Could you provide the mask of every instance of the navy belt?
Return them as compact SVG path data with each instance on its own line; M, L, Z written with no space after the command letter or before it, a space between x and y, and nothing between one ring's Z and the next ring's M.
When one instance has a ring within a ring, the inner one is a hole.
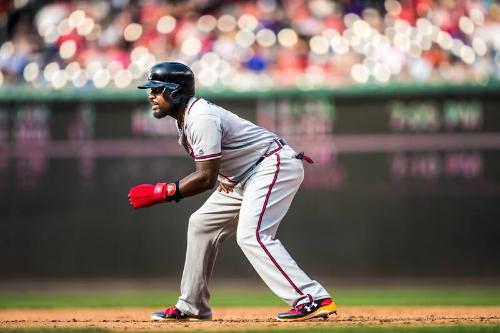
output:
M265 153L264 155L259 158L255 164L256 166L260 164L266 157L270 156L275 153L279 151L283 148L283 146L287 145L285 140L281 138L274 141L278 146L278 147L269 152Z

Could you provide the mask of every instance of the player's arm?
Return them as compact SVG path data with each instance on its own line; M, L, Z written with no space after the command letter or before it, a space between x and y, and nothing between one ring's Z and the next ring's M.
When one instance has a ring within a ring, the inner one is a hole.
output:
M222 135L220 123L217 119L211 116L200 116L191 124L190 131L190 141L192 144L193 157L196 164L196 170L192 173L180 180L170 183L145 184L133 187L129 193L129 200L133 208L142 208L166 201L178 201L182 198L192 196L213 188L217 182L221 153L221 145Z
M216 158L208 161L196 161L196 171L182 179L179 183L179 187L184 198L185 197L195 195L204 191L213 189L218 180L218 176L220 163L220 159ZM221 183L220 181L217 191L228 193L234 191L234 185Z
M196 170L192 173L178 181L170 183L144 184L133 187L129 193L129 202L133 208L142 208L151 206L163 202L178 201L183 198L195 195L211 189L216 185L220 162L219 158L202 161L196 161Z
M200 161L195 161L196 169L194 172L183 178L179 182L179 190L183 197L187 197L195 195L214 188L216 184L219 170L220 162L220 158L210 159L212 160Z

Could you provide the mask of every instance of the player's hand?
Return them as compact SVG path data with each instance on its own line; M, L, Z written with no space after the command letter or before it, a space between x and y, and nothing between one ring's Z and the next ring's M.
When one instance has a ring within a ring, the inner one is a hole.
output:
M233 191L234 187L235 186L233 186L226 184L220 182L217 189L219 192L223 192L228 193Z
M167 185L164 183L157 183L156 185L148 184L144 184L136 186L131 188L128 195L129 201L131 205L134 209L142 208L151 206L166 200L167 189Z

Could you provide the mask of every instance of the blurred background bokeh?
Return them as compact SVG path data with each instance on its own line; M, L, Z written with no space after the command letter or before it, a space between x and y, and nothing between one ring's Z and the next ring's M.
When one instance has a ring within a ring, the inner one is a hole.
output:
M182 272L188 216L201 205L209 194L133 212L127 201L128 188L136 184L178 179L192 171L195 165L177 144L177 132L171 119L154 119L144 93L135 88L152 64L166 60L178 60L191 66L197 78L197 94L281 135L297 150L305 150L316 162L306 166L306 178L277 234L299 263L312 277L332 282L341 281L469 281L499 283L500 277L500 2L494 0L368 0L150 1L43 1L17 0L0 2L0 281L67 279L71 280L114 279L179 279ZM232 238L223 245L215 269L215 279L259 279Z
M395 1L343 0L281 1L273 0L228 2L224 1L39 1L17 0L2 2L0 63L2 84L28 84L33 87L62 89L87 87L106 88L128 88L143 77L145 70L159 60L176 59L188 63L197 74L199 87L243 90L282 87L340 87L355 83L420 82L486 83L499 75L500 4L491 0L419 0Z

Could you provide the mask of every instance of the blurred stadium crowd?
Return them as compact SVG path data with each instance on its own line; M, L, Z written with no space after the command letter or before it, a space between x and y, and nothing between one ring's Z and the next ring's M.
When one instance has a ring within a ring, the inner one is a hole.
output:
M142 80L148 68L154 63L165 60L178 60L191 65L197 77L199 87L215 89L231 88L239 91L283 87L334 87L354 84L400 82L409 83L420 82L485 83L500 76L500 3L494 0L387 0L383 1L341 0L309 0L212 1L208 0L174 1L147 0L77 1L44 1L17 0L0 2L0 85L20 84L57 89L90 87L127 88Z

